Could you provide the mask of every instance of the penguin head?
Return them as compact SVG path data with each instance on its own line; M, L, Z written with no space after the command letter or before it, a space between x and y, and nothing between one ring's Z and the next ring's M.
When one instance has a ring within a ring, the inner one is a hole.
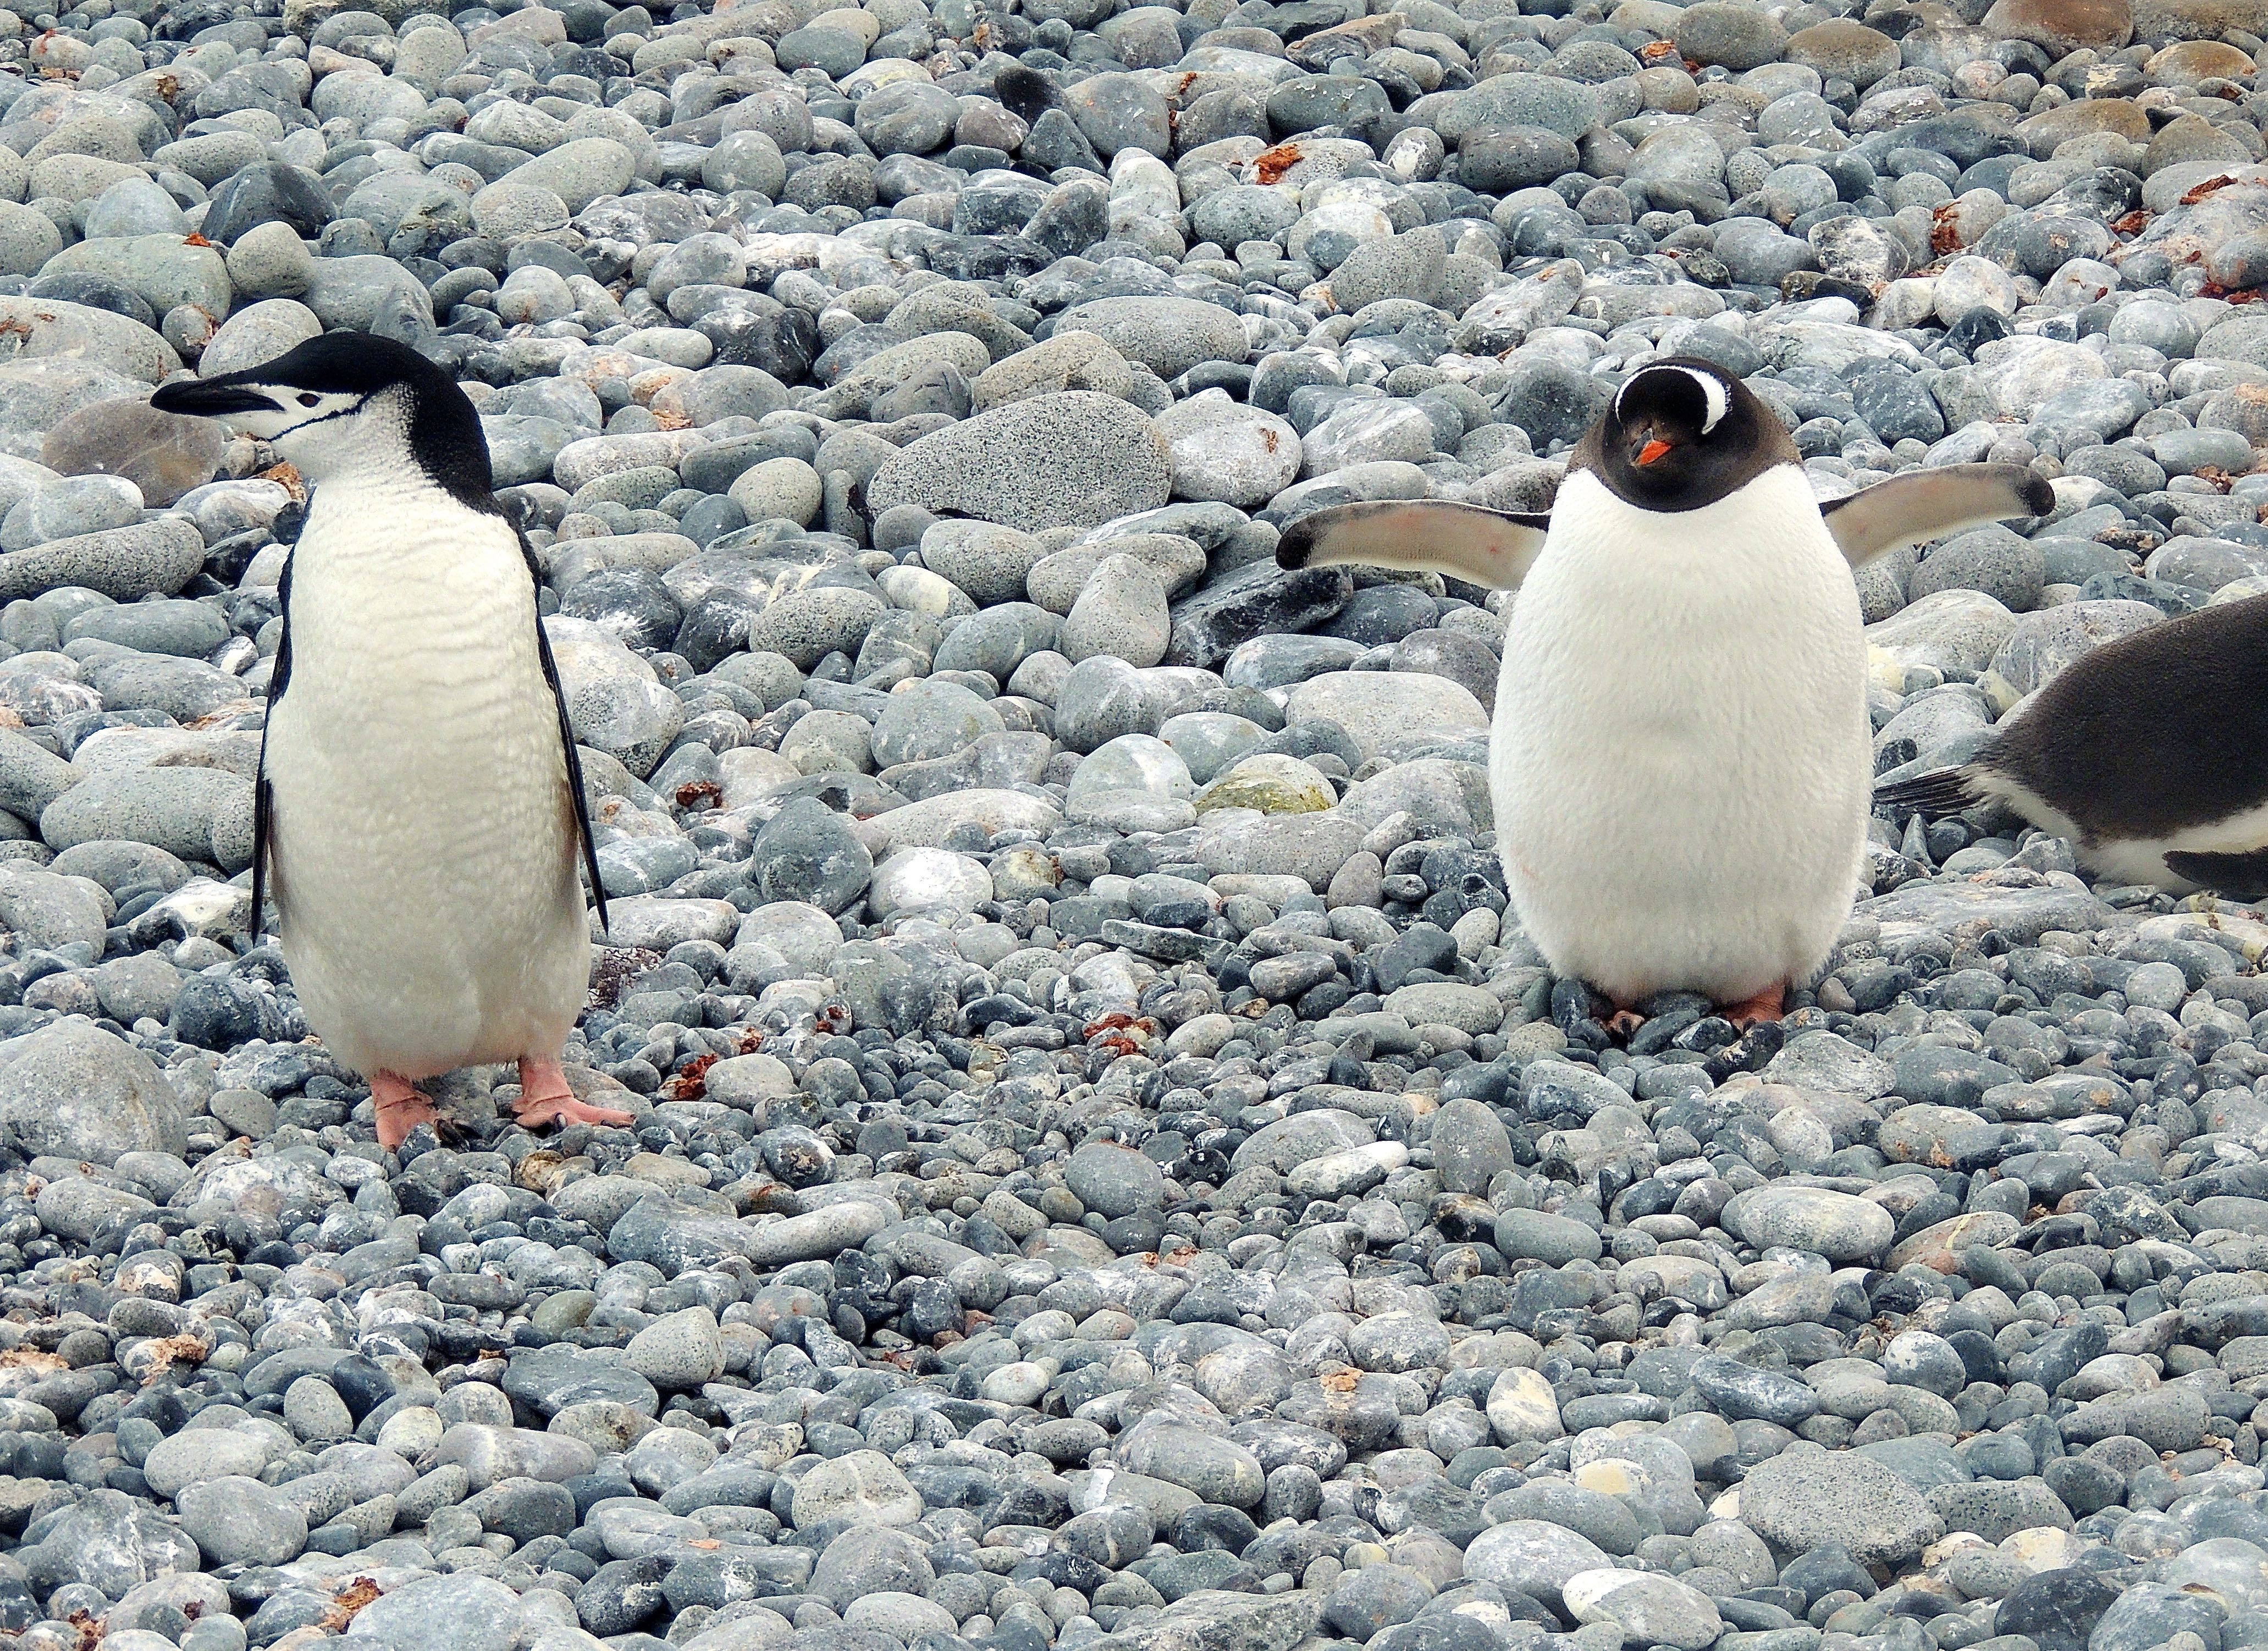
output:
M335 331L306 342L279 357L250 369L166 385L151 394L151 406L162 412L221 419L238 430L266 440L314 487L347 469L408 463L466 502L492 508L490 468L477 415L463 392L438 365L400 343L364 334Z
M1684 512L1716 503L1772 465L1797 461L1797 453L1776 416L1734 374L1707 359L1681 356L1650 364L1625 381L1576 456L1580 465L1594 471L1609 489L1627 503L1654 512Z

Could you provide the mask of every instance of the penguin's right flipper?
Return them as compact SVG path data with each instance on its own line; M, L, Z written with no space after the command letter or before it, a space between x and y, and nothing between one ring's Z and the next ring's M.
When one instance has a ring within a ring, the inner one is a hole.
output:
M536 641L541 670L555 704L561 737L569 792L592 897L603 931L609 927L607 896L595 852L595 843L578 747L571 718L540 611L536 618ZM519 540L534 589L541 590L543 582L541 566L524 534Z
M2167 867L2182 877L2229 898L2252 903L2268 896L2268 848L2241 852L2210 852L2169 851L2163 856Z
M252 865L252 903L247 929L249 942L256 947L261 936L273 827L272 787L265 770L268 732L276 708L288 687L291 671L290 603L292 557L286 556L278 579L279 618L282 623L269 685L256 768L254 802L254 838Z
M1970 771L1958 766L1933 771L1876 788L1872 797L1874 807L1898 813L1915 812L1939 814L1958 813L1982 800L1973 789Z
M2054 493L2048 482L2026 467L2005 463L1979 463L1912 470L1840 498L1820 503L1825 524L1853 569L1889 551L2007 520L2044 516L2054 508Z
M1549 515L1506 512L1465 504L1424 500L1391 500L1354 503L1324 508L1299 518L1285 528L1277 549L1278 565L1287 570L1352 564L1436 573L1484 587L1516 590L1544 546L1550 526Z

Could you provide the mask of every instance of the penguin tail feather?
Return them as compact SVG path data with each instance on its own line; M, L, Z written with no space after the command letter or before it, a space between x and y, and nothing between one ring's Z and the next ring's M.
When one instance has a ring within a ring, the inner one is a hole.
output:
M1918 812L1928 814L1955 814L1981 801L1974 788L1968 770L1955 766L1876 787L1872 796L1875 809L1898 814Z

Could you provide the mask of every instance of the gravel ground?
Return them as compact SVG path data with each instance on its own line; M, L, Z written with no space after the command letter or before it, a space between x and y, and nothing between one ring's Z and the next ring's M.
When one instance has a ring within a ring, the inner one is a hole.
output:
M1506 914L1481 763L1507 598L1434 579L1273 568L1278 528L1322 504L1417 495L1545 508L1566 450L1630 370L1678 351L1734 366L1787 422L1823 494L1936 461L2016 460L2055 479L2055 513L1864 571L1878 770L1942 767L2088 646L2268 584L2268 339L2262 0L1438 4L891 0L414 12L291 0L13 2L1 25L0 431L0 1626L23 1651L235 1651L345 1636L384 1651L2236 1651L2268 1642L2268 1517L2255 1411L2268 1388L2268 920L2078 877L2068 845L1992 814L1876 822L1865 889L1825 977L1749 1036L1676 999L1620 1049ZM493 1072L443 1085L460 1132L380 1152L364 1086L310 1043L279 952L246 949L251 778L298 497L253 445L145 409L154 382L254 364L337 327L404 338L459 371L542 567L616 919L569 1064L637 1124L534 1138L501 1121Z

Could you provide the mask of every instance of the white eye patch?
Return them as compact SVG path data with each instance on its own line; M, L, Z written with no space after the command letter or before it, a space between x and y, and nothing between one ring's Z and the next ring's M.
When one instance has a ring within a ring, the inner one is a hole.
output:
M1699 431L1705 435L1711 433L1729 411L1729 394L1723 382L1713 375L1688 366L1668 365L1646 369L1625 382L1616 399L1616 418L1623 417L1623 397L1627 394L1631 387L1653 372L1683 373L1698 386L1704 395L1705 415Z

